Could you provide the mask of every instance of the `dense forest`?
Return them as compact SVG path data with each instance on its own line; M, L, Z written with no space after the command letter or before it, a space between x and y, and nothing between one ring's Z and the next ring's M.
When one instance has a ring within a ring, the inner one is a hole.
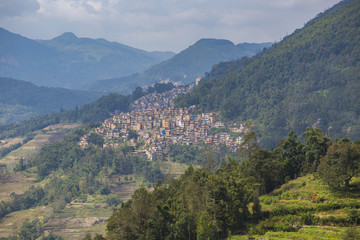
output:
M277 224L277 228L289 231L296 231L291 224L286 222L268 224L265 219L272 217L268 212L262 210L259 200L259 196L270 192L284 183L307 173L318 174L324 182L335 188L350 189L349 181L352 177L360 175L360 141L352 142L348 139L339 139L332 142L318 129L308 128L303 134L304 144L299 140L293 130L289 132L288 137L282 140L274 150L261 149L253 132L246 135L246 140L238 152L242 160L230 157L214 172L203 168L195 170L191 165L182 177L163 183L159 181L151 192L143 188L137 190L131 200L114 210L113 214L108 221L106 239L225 239L231 235L244 233L261 220L268 225L261 225L253 231L266 231ZM328 207L338 209L340 205L334 204ZM306 217L302 217L304 224L308 221ZM277 216L284 214L278 209ZM355 205L351 207L360 208L360 204ZM318 207L325 209L326 205Z
M219 111L227 119L235 119L241 121L253 121L256 126L255 131L259 137L261 146L268 147L274 147L274 140L278 141L285 136L287 132L293 129L298 133L302 132L309 126L319 127L332 137L349 137L355 139L360 137L359 113L360 99L359 59L360 53L360 1L344 1L308 23L303 29L298 30L278 43L254 57L216 65L193 92L176 101L177 106L184 106L197 105L201 111Z

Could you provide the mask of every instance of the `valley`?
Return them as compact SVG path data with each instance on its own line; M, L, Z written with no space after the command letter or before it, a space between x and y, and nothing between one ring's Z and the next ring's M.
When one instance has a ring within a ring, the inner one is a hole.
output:
M360 0L343 0L314 18L277 43L235 43L222 39L202 38L178 53L146 51L100 38L84 38L68 32L49 40L33 40L0 28L0 240L37 240L199 239L360 239L360 74ZM78 6L96 11L102 5L88 5L86 0Z

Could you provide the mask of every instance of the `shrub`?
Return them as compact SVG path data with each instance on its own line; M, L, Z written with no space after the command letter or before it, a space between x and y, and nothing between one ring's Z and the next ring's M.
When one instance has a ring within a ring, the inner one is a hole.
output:
M356 228L354 227L350 227L352 228L348 228L344 233L343 232L342 239L347 240L353 240L360 239L360 235Z
M305 214L304 212L301 216L301 222L306 225L313 225L314 223L314 217L311 213L307 212Z
M111 193L111 191L108 186L104 186L101 190L101 192L100 190L101 195L107 195Z

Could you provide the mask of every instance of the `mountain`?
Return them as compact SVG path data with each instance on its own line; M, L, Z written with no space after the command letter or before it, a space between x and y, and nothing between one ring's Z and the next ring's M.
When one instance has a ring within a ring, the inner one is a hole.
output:
M95 89L101 91L114 91L124 93L128 93L138 86L150 85L163 80L170 80L173 82L181 82L185 84L195 81L196 78L205 74L203 73L210 71L213 65L223 61L235 60L247 56L253 56L264 48L271 46L272 43L244 43L236 45L230 41L218 39L201 39L193 45L177 54L168 60L155 65L140 73L125 77L98 81L94 84L90 85L88 89L93 90Z
M0 78L0 125L23 121L32 117L48 113L57 112L61 109L66 110L74 108L81 105L95 101L98 98L103 94L94 92L77 91L59 88L53 88L39 87L29 82L6 78Z
M306 126L319 127L331 137L336 138L343 137L360 138L360 15L360 1L342 1L326 12L320 14L306 25L270 48L252 58L220 64L215 67L192 93L177 101L177 106L198 105L200 111L220 111L225 118L242 121L251 121L255 123L255 129L261 140L262 146L274 147L273 143L286 136L290 129L294 129L298 133L304 132Z
M51 40L32 40L0 28L0 76L26 80L38 85L52 87L78 88L87 83L101 79L125 76L142 71L152 65L160 62L172 57L175 53L167 52L148 52L121 44L114 42L110 42L104 39L79 38L72 33L65 33Z

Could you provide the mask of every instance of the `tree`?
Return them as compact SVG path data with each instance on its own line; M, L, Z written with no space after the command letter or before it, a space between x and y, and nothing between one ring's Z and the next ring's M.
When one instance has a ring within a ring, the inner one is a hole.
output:
M19 239L24 240L34 240L41 236L42 235L44 231L43 232L42 224L39 219L36 219L31 222L27 222L23 223L23 224L19 232L18 231Z
M320 164L318 168L318 172L321 178L331 186L336 187L344 186L348 189L351 178L359 174L360 172L360 145L352 143L348 140L339 140L332 143L328 150L326 155L322 158Z
M174 84L170 82L168 83L155 83L154 86L154 90L158 93L162 93L170 90L176 86L172 85Z
M90 233L87 233L85 237L84 236L83 240L105 240L105 238L103 236L96 233L96 234L93 239Z
M120 209L116 209L111 217L109 218L107 226L108 233L107 238L110 239L138 239L139 236L146 236L147 232L149 229L149 220L151 216L153 216L156 207L154 204L154 199L153 195L144 188L139 188L141 189L136 190L130 201L126 202Z
M104 139L99 135L95 133L91 133L89 136L89 141L90 143L95 145L98 146L102 147L104 142Z
M142 88L141 87L137 87L133 92L132 95L132 99L135 100L139 99L140 98L146 94L144 93Z
M288 177L290 179L295 179L301 171L302 166L305 159L304 145L298 140L296 140L297 137L294 131L290 131L287 138L280 142L279 146L275 150L280 153L282 159L284 170L284 177Z
M245 177L250 178L254 178L256 183L259 184L259 193L262 194L267 193L271 191L280 185L283 181L283 177L282 175L283 171L282 167L281 158L279 154L275 152L264 149L257 149L249 155L248 159L245 159L241 164L241 174Z
M305 173L309 172L311 173L315 172L320 162L321 157L325 155L330 144L330 140L329 137L323 135L321 129L317 128L314 129L310 127L308 127L303 135L304 139L306 140L305 145L305 163L303 169Z
M240 155L241 157L246 158L253 152L259 148L258 140L256 135L255 132L251 131L250 131L243 136L243 140L238 150L237 151ZM250 123L246 125L248 126L246 127L251 127L251 123Z
M132 139L136 140L139 136L139 134L134 130L130 129L128 132L128 138L127 136L128 140Z

